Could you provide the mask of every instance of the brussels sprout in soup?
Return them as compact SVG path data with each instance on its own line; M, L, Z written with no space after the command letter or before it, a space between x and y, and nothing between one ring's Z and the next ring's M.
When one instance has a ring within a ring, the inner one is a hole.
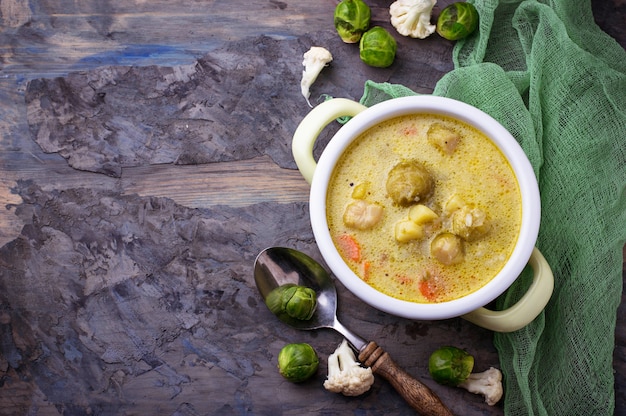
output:
M509 163L497 147L482 133L461 121L438 115L414 114L387 120L366 131L348 147L337 163L328 188L327 203L327 217L331 236L341 256L358 276L379 291L403 300L422 303L442 302L460 298L481 288L500 271L513 251L521 226L521 197L518 184Z

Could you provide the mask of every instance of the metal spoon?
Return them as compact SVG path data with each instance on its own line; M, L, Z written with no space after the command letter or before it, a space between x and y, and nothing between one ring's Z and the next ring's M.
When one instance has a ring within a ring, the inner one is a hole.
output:
M305 330L324 328L331 328L343 335L356 351L360 362L388 381L405 400L420 414L437 416L452 415L452 413L430 389L397 366L388 354L374 342L365 340L341 324L336 316L337 296L334 284L330 276L320 264L305 254L294 249L279 247L271 247L261 252L257 257L254 268L255 282L264 299L276 287L289 283L307 286L315 290L317 297L317 308L311 320L299 320L288 317L279 317L282 321L298 329Z

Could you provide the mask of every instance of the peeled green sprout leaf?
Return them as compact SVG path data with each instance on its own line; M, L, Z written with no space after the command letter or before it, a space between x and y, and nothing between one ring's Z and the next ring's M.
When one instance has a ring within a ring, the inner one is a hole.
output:
M473 33L478 26L479 16L477 11L473 4L462 2L456 2L443 9L438 18L436 28L437 33L446 39L451 40L458 40L466 37Z
M291 382L297 383L305 381L315 374L319 365L319 359L317 354L313 348L307 343L292 343L284 346L279 353L278 358L278 367L281 375Z
M361 38L362 34L366 32L370 25L371 11L368 5L362 0L343 0L336 6L334 14L334 24L338 34L345 43L357 43Z
M309 287L292 284L285 284L276 288L269 293L266 299L266 304L270 310L279 317L288 316L295 319L304 320L310 320L314 313L317 305L316 292Z
M375 26L362 35L360 42L360 57L363 62L370 66L384 68L390 66L393 62L395 58L397 47L397 43L391 34L386 30L379 26Z

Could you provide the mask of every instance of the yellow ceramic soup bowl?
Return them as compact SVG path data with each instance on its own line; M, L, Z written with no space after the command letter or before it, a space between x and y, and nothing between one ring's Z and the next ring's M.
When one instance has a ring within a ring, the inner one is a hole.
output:
M552 272L544 257L535 246L539 228L541 206L538 185L530 162L517 142L507 130L493 118L475 107L452 99L427 95L391 99L368 108L356 102L341 98L327 101L314 108L302 121L294 134L292 147L295 160L302 175L311 184L310 203L310 215L313 232L321 253L329 268L348 290L373 307L394 315L416 320L434 320L461 317L487 329L502 332L514 331L525 326L536 318L545 307L551 296L554 284ZM326 201L332 176L338 162L347 148L365 132L386 121L403 116L420 114L437 115L461 121L476 129L493 142L509 163L519 187L521 198L521 225L517 240L507 261L495 276L480 288L459 298L433 303L414 302L402 300L378 290L366 282L353 271L342 257L330 234ZM533 269L533 280L526 292L516 304L503 311L490 310L484 307L507 290L528 264ZM313 156L313 146L322 130L332 121L342 116L351 116L350 121L340 128L330 141L317 162Z

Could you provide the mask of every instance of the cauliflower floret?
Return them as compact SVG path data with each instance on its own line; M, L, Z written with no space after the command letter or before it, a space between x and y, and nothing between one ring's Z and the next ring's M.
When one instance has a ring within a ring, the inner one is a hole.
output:
M350 203L345 209L343 217L344 224L349 227L363 230L370 229L380 222L383 215L383 207L375 203L370 203L363 200L357 200Z
M312 46L303 56L303 64L304 68L301 81L301 93L306 99L309 106L312 107L309 101L310 94L309 87L314 83L322 69L330 63L333 59L331 53L326 49L322 47Z
M368 391L374 382L374 377L371 368L362 367L356 359L355 354L344 339L334 353L329 356L328 361L328 375L327 379L324 383L324 387L328 390L337 393L341 393L346 396L358 396Z
M398 0L390 5L391 23L401 35L416 38L424 39L433 33L436 29L436 25L432 25L430 21L432 10L437 0Z
M458 387L462 387L472 393L484 395L486 404L491 406L495 405L501 398L503 394L502 377L501 371L491 366L488 370L480 373L471 373L467 379L459 384Z
M472 373L474 365L474 357L465 350L452 346L443 346L434 351L429 358L429 372L435 381L440 384L454 386L463 388L472 393L483 395L487 404L493 406L500 400L503 395L502 374L499 369L492 367L481 373Z

